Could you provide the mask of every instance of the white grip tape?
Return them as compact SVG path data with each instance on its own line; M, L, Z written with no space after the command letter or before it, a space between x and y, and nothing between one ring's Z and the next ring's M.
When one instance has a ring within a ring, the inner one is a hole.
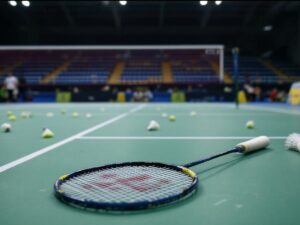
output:
M256 151L257 150L262 149L268 146L270 142L269 138L266 136L261 136L254 138L250 140L237 144L236 147L242 147L243 149L243 153L247 153L252 151Z

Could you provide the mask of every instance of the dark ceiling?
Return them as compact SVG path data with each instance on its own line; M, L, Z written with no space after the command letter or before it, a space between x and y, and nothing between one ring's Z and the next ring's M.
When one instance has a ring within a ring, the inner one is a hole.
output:
M255 54L261 54L262 52L286 47L293 36L298 33L299 21L298 13L300 8L300 3L291 1L223 1L221 5L217 6L210 0L207 6L201 6L198 1L158 1L154 2L138 1L128 1L126 6L121 6L118 1L109 1L108 5L100 1L31 1L30 7L24 7L20 3L15 7L10 6L7 1L0 1L0 22L1 26L0 45L26 45L67 44L65 45L79 44L83 45L94 44L100 45L105 44L223 44L227 47L239 46L245 51ZM262 29L266 25L272 25L273 29L267 33Z

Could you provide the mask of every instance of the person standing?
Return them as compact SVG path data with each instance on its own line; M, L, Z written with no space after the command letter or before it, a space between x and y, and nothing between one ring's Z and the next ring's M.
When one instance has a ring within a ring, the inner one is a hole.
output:
M18 87L19 95L19 99L24 102L27 101L26 85L27 84L26 80L24 76L20 76L18 80Z
M17 100L18 90L18 79L11 73L10 72L6 78L5 78L4 82L4 86L7 93L7 101L10 102L15 102Z

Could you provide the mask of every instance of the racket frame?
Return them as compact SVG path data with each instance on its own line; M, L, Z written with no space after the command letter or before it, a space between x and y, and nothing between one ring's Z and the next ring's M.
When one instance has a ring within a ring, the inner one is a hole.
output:
M156 208L177 201L187 198L195 193L197 189L198 179L197 175L191 170L185 167L161 163L153 162L126 162L124 163L118 163L101 166L82 170L66 175L61 176L55 183L54 186L55 196L60 200L65 203L82 208L89 209L101 210L110 211L134 211L147 209L152 208ZM83 201L72 197L67 194L61 189L61 185L73 178L87 173L109 169L120 167L124 167L126 166L145 166L161 168L166 168L180 172L192 178L192 183L179 194L175 194L167 197L152 201L141 201L130 203L127 202L123 203L113 203L101 202L86 200Z

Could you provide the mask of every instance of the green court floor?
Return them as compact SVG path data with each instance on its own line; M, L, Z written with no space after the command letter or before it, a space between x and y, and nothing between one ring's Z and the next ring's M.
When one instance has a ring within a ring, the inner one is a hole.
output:
M6 122L6 111L13 111L18 117L16 122L11 122L13 129L11 133L0 133L0 225L39 225L43 224L102 225L120 224L125 225L154 225L163 224L167 225L198 224L213 225L217 224L230 225L246 225L261 224L268 225L299 224L300 194L300 153L286 150L284 144L286 136L294 132L300 133L300 110L270 105L244 105L237 110L233 104L216 104L201 103L197 104L46 104L0 105L0 124ZM64 174L86 168L124 161L155 161L179 165L205 157L231 148L240 142L259 135L269 136L271 140L269 148L250 155L243 156L232 154L192 168L198 174L200 183L196 194L186 200L167 207L134 214L113 214L86 211L71 207L60 202L53 196L53 185L57 178ZM161 126L160 131L150 132L145 129L150 120L157 120ZM54 139L41 139L41 131L46 127L54 131L55 135ZM171 122L161 116L162 112L176 115L176 122ZM22 111L30 111L34 114L33 118L23 119L19 116ZM255 120L255 129L246 129L245 124L248 120ZM81 115L77 118L72 118L71 114L76 111ZM53 118L46 117L47 112L54 112ZM191 111L197 111L196 117L189 116ZM67 109L66 115L61 115L61 109ZM85 113L91 113L94 117L86 118Z

